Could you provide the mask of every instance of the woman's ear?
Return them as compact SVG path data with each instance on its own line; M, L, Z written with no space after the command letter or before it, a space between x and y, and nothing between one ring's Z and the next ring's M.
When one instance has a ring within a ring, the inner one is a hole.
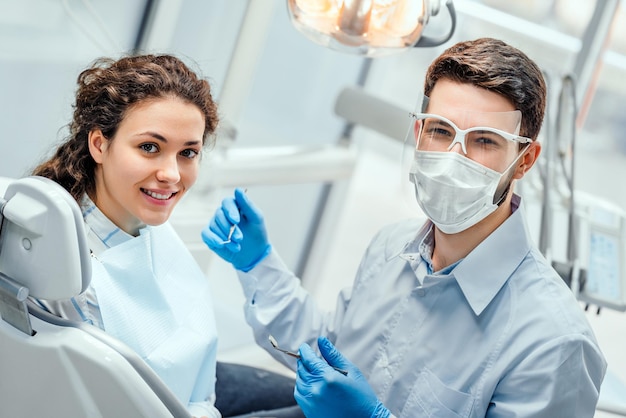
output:
M103 156L108 144L108 140L104 136L100 129L95 129L89 132L88 139L88 144L90 153L92 157L96 163L101 164Z
M540 142L534 141L523 151L525 155L523 155L513 176L514 179L520 179L524 177L525 173L529 171L531 167L535 164L541 152L541 147Z

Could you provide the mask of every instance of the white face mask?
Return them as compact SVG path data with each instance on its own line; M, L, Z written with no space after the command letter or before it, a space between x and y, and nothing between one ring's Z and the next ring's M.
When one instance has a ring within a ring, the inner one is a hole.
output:
M417 202L424 212L443 233L454 234L463 231L479 222L495 211L498 207L499 201L494 202L495 197L498 190L498 200L502 200L502 193L507 191L508 187L503 191L498 188L502 180L518 160L519 156L512 163L502 174L455 152L427 152L416 150L409 174L410 180L414 185Z

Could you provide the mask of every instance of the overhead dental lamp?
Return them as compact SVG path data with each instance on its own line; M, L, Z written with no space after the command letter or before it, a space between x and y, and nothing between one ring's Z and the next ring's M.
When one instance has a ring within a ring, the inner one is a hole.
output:
M456 16L452 0L288 0L289 13L294 26L314 42L336 50L371 57L387 55L405 50L410 47L429 47L443 44L451 38L456 26ZM430 18L438 14L444 1L450 17L450 30L444 35L435 38L421 35Z

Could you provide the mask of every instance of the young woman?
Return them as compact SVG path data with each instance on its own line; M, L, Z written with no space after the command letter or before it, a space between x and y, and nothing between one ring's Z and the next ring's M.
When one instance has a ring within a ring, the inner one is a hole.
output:
M241 365L216 363L217 339L211 292L204 274L167 221L175 206L196 181L201 153L212 139L219 119L208 81L200 78L179 59L169 55L127 56L118 60L100 59L79 75L73 119L69 126L69 137L57 149L52 157L35 168L32 174L50 178L68 190L81 206L91 249L93 274L90 287L81 296L60 302L38 301L42 307L59 316L96 325L132 347L156 372L194 417L234 416L255 411L254 416L288 417L301 415L293 397L294 380L281 375Z
M38 301L42 306L59 316L96 325L123 341L143 357L195 417L220 417L214 405L217 339L211 295L206 278L182 242L167 221L174 208L197 179L201 152L218 125L217 108L208 82L200 78L179 59L168 55L126 56L118 60L100 59L79 75L73 119L69 126L70 133L51 158L38 166L32 174L50 178L68 190L81 206L92 253L93 278L87 292L70 300L58 302Z

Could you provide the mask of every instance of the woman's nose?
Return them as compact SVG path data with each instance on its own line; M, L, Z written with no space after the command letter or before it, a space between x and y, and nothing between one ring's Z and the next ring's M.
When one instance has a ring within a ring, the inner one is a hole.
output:
M160 164L157 170L156 176L158 181L175 184L179 182L181 177L180 174L177 160L174 156L174 158L165 158L158 163Z

